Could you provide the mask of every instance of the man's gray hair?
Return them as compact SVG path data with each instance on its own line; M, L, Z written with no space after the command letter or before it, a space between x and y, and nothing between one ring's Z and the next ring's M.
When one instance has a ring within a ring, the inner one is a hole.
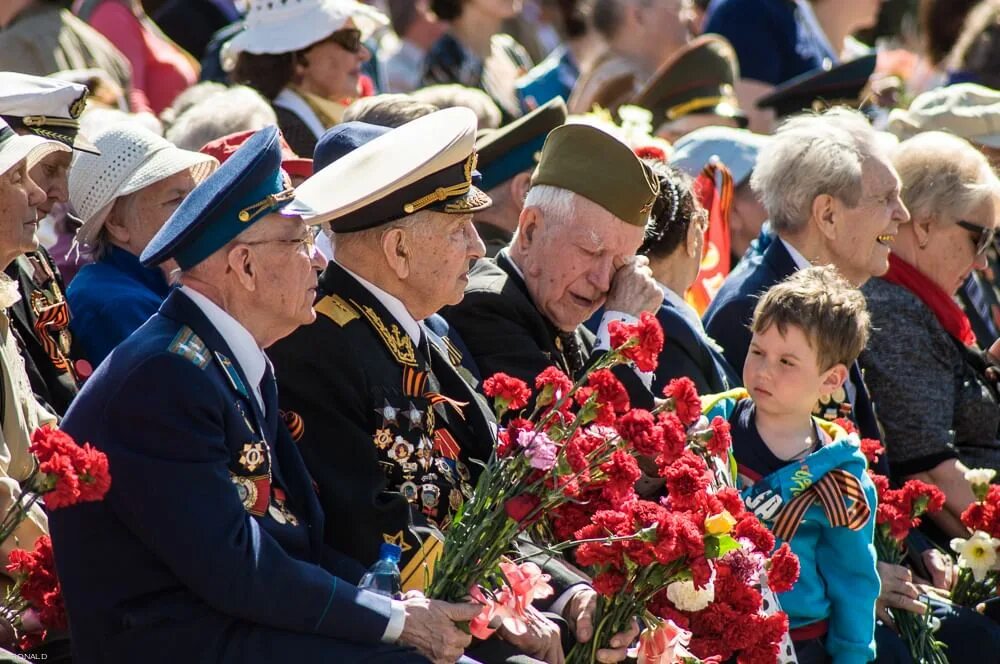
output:
M533 207L541 210L545 221L545 227L549 229L560 226L573 220L576 214L577 206L576 198L577 194L570 190L550 185L534 185L527 191L523 208ZM513 246L516 241L519 232L517 228L509 245Z
M779 234L796 232L802 229L809 219L813 202L818 195L831 195L853 208L862 197L862 166L869 157L885 158L875 131L861 113L851 109L837 107L820 114L809 113L793 117L782 124L769 142L759 153L750 181L752 189L767 211L773 229Z
M937 217L949 223L962 218L990 199L1000 197L1000 182L990 166L988 159L967 141L947 133L934 131L920 134L900 143L893 156L893 161L902 181L901 198L914 217Z
M179 116L166 133L166 138L182 149L197 151L207 143L230 134L245 131L257 131L270 124L277 124L277 118L271 106L259 93L248 87L240 85L213 95L189 108Z

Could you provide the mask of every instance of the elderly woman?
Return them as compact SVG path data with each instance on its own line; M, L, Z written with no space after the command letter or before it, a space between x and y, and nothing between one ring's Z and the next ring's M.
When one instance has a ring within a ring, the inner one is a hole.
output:
M707 214L694 196L692 179L682 172L659 161L649 160L649 164L660 180L660 192L653 206L643 242L638 253L647 256L654 277L663 293L663 302L656 314L665 334L665 342L659 360L653 383L654 394L658 394L671 379L683 376L691 377L700 394L723 392L740 384L736 373L723 356L720 348L707 334L696 311L685 301L684 295L694 282L699 272L704 244L704 234L708 224Z
M72 314L71 329L86 358L95 366L157 310L169 289L166 277L160 270L141 267L138 256L181 202L219 164L214 157L181 149L139 126L129 125L99 133L94 140L101 155L81 154L70 173L69 186L71 204L83 221L76 238L79 246L96 261L83 267L67 289L67 298Z
M912 223L902 226L893 247L889 270L883 277L869 281L863 289L869 301L873 331L869 349L862 356L866 380L878 404L889 462L895 474L923 479L940 487L947 495L946 507L937 517L938 524L950 535L966 535L958 516L975 499L964 474L968 467L986 467L1000 470L1000 442L997 438L1000 410L996 386L985 374L987 363L999 361L996 344L988 356L977 349L969 321L952 298L973 269L982 267L997 224L1000 183L983 155L965 140L940 132L927 132L902 142L893 159L903 184L902 196L912 215Z
M277 115L279 127L296 155L311 156L317 141L327 129L341 122L344 109L354 99L360 96L361 68L372 56L363 43L376 29L389 21L373 8L350 0L303 0L299 2L255 2L250 5L243 30L223 48L223 65L235 67L231 75L232 81L253 87L270 101Z

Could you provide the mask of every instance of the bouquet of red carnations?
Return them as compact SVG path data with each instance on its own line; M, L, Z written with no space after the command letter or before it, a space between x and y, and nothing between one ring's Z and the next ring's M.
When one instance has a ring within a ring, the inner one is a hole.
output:
M630 412L628 395L610 368L632 361L642 370L652 370L663 343L662 331L654 316L645 313L635 325L615 325L612 339L613 347L576 383L554 366L536 376L534 394L525 382L501 373L486 379L483 392L493 400L498 420L510 419L507 427L500 432L498 446L481 472L473 496L462 505L448 526L442 554L435 564L427 596L452 601L471 595L486 603L483 615L501 615L516 634L517 620L527 603L517 590L536 586L517 581L523 566L501 564L516 556L515 539L549 512L571 502L579 501L596 482L628 492L638 475L635 449L619 436L613 425ZM533 402L532 411L527 417L512 417ZM488 636L488 629L482 629L477 636ZM524 573L533 578L533 568Z
M106 456L89 444L79 445L67 434L47 425L33 432L30 450L37 462L35 470L23 484L25 489L7 510L0 525L0 542L6 541L28 516L34 505L42 499L48 510L61 509L78 503L102 500L110 487L111 480ZM66 622L59 583L56 575L50 538L43 536L36 543L32 552L16 548L10 553L7 571L15 580L15 584L7 589L0 611L0 616L20 635L19 646L26 649L43 642L48 629L65 630Z
M959 575L951 596L955 603L974 608L980 603L997 595L998 582L1000 582L1000 485L990 484L996 475L996 470L979 468L967 471L965 478L971 485L977 501L969 506L961 515L962 523L973 533L968 539L956 538L951 540L950 546L958 555Z
M775 540L754 515L746 511L740 494L731 486L728 422L719 417L710 423L701 416L701 404L693 384L687 378L672 381L663 392L668 401L651 414L634 409L616 423L616 431L653 462L667 494L658 500L643 499L632 488L640 473L635 469L627 483L593 486L583 499L552 511L548 518L555 539L584 541L575 548L575 561L593 573L593 585L600 594L600 620L591 643L578 645L568 654L567 662L592 662L595 650L612 635L626 628L634 616L643 616L647 628L640 640L640 654L661 638L660 629L678 630L681 636L672 649L656 649L661 655L645 658L654 663L706 661L737 656L740 662L774 662L788 626L784 613L764 613L761 584L768 583L776 593L789 589L798 576L798 560L785 545L772 556Z
M905 541L911 529L919 526L923 516L942 510L945 499L944 494L936 487L918 480L909 480L898 489L892 489L888 478L869 469L869 474L876 488L878 499L874 543L879 560L895 565L901 565L906 557ZM916 662L932 664L948 664L948 659L944 652L944 645L935 639L933 620L928 606L927 614L921 615L905 610L892 608L888 609L899 633ZM860 446L873 466L884 450L878 441L863 438Z

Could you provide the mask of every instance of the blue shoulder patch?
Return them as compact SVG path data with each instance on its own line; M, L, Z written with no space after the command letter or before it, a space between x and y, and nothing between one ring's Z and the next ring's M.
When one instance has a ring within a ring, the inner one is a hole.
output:
M211 356L204 342L188 327L184 326L178 332L173 339L168 347L169 352L182 356L202 370L208 365Z

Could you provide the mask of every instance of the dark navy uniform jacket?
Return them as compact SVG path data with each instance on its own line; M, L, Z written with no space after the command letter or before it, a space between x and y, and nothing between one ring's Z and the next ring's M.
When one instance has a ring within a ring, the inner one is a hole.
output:
M673 303L665 299L655 315L664 331L665 343L659 357L652 386L654 394L659 394L670 380L683 376L691 378L700 394L712 394L726 391L743 383L722 354L712 347L701 331L696 328Z
M83 389L63 421L63 428L79 442L89 441L108 455L113 484L104 502L79 505L51 513L51 532L70 621L76 662L207 662L342 661L367 661L370 653L384 653L388 647L378 646L390 616L389 598L358 590L354 585L363 571L358 563L323 546L323 515L306 468L278 413L276 389L269 368L261 382L265 416L230 348L196 304L181 291L174 290L156 314L110 355ZM399 657L381 661L414 661L403 651Z

